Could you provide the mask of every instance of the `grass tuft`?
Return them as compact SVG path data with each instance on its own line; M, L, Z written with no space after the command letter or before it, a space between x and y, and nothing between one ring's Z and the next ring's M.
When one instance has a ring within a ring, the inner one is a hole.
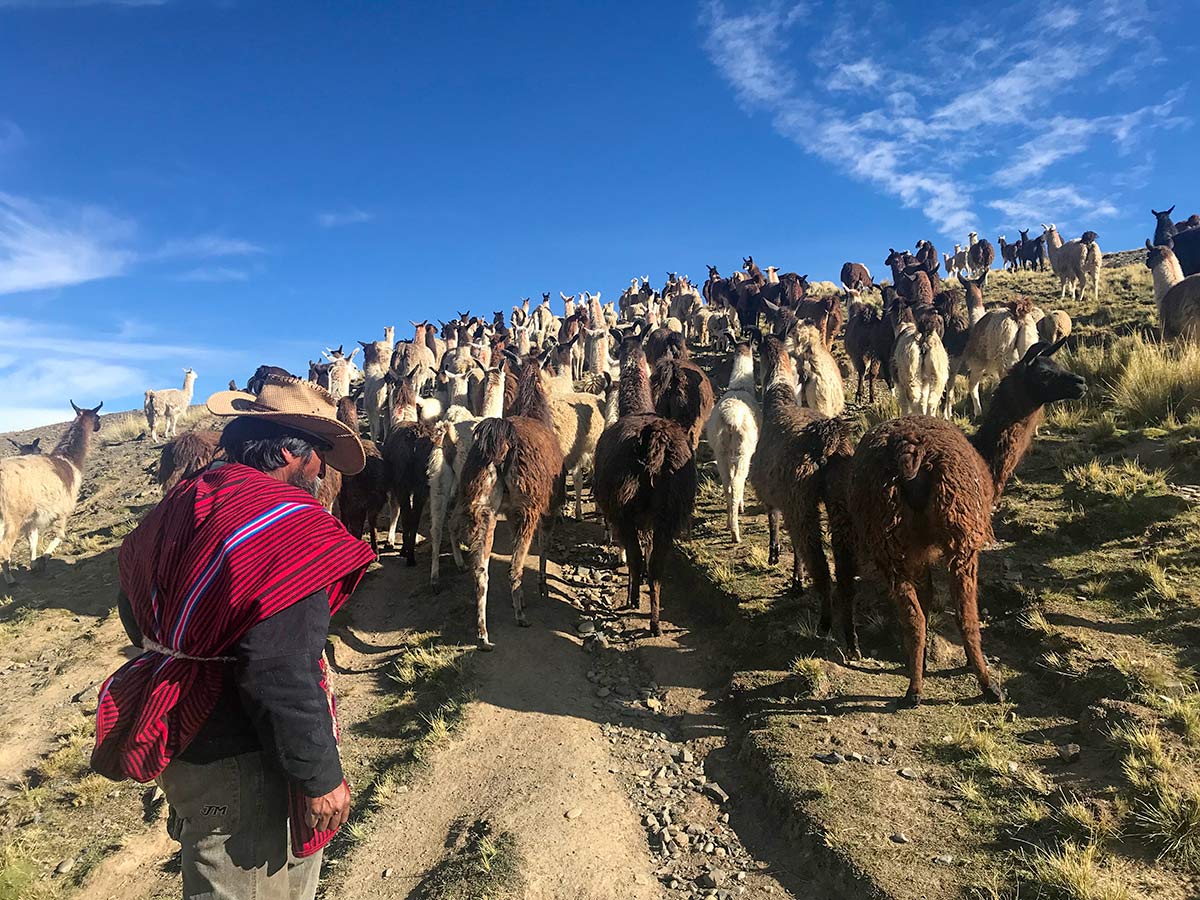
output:
M1141 426L1165 423L1169 419L1183 420L1200 408L1200 347L1193 345L1157 346L1139 342L1130 355L1112 390L1113 403L1131 424Z
M522 881L520 870L522 859L514 835L510 832L492 833L488 822L476 822L469 830L464 844L431 870L417 887L412 896L426 900L496 900L520 896Z
M1166 858L1193 871L1200 871L1200 791L1194 783L1185 785L1170 785L1159 782L1150 794L1135 801L1131 816L1133 828L1158 852L1160 859Z
M801 657L794 660L788 669L799 686L798 696L813 698L823 696L828 686L828 679L823 661L813 657Z
M1022 860L1025 870L1025 880L1037 887L1035 896L1053 900L1131 900L1134 896L1129 889L1114 879L1100 864L1100 849L1094 844L1079 844L1068 840L1056 849L1039 848L1024 855Z

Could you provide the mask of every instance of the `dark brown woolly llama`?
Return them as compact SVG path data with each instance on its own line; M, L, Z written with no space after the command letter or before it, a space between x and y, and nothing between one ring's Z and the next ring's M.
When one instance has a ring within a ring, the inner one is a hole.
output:
M822 541L820 507L824 503L829 520L843 630L850 656L860 656L854 621L854 581L856 570L851 527L846 506L846 480L853 448L848 421L829 417L797 404L795 367L782 342L774 337L766 337L762 344L764 386L761 431L750 469L750 480L758 497L767 508L770 533L769 563L778 563L781 553L780 524L784 526L792 542L794 589L800 587L803 566L808 569L820 601L820 628L824 635L833 627L831 574Z
M352 535L361 539L364 531L368 531L372 548L378 557L378 546L376 524L388 498L388 468L376 443L369 439L362 439L366 460L364 469L356 475L343 475L338 498L338 518ZM338 402L338 419L358 433L359 427L355 399L343 396Z
M223 452L219 448L221 432L210 430L187 431L167 443L161 449L157 475L157 479L165 496L179 481L197 475L216 459L223 456Z
M461 479L456 517L462 517L475 587L479 647L491 650L486 621L489 564L498 514L504 512L513 532L513 545L509 574L512 602L518 626L526 626L522 585L525 562L534 533L539 534L539 586L544 588L546 559L545 532L552 523L552 511L560 504L565 493L565 479L562 454L541 380L539 360L534 356L522 362L516 380L516 392L505 418L485 418L475 427L474 442L467 457Z
M925 662L926 612L933 600L929 564L942 560L947 564L968 663L978 678L985 699L998 702L1004 695L991 681L981 647L977 600L979 551L994 540L991 523L992 508L1028 448L1047 402L1083 397L1085 380L1063 369L1050 358L1066 340L1054 344L1036 343L1000 382L983 422L972 439L946 420L923 416L908 416L882 423L864 434L854 455L849 482L849 506L854 512L859 551L873 562L887 583L898 613L908 659L910 686L901 705L914 706L920 702Z
M647 359L636 337L623 342L618 404L619 418L604 431L597 443L592 486L597 504L625 551L629 572L627 607L635 608L639 605L641 584L644 577L650 594L650 633L660 635L660 583L668 555L675 539L690 518L696 490L696 473L692 444L687 433L676 421L655 413L652 405ZM648 560L643 555L643 545L648 545Z
M895 342L895 335L891 325L877 307L860 300L853 300L849 305L849 314L845 331L846 350L858 375L855 402L861 402L865 376L867 381L869 403L875 403L874 379L882 376L890 388L892 381L890 362Z
M388 538L389 546L394 548L397 524L401 523L403 540L402 549L408 566L415 566L415 544L421 514L429 493L427 472L430 456L441 433L428 423L417 421L417 403L413 377L400 378L393 408L389 432L382 451L388 499L392 508Z
M654 366L650 379L650 386L655 412L660 416L671 419L683 428L694 453L715 403L714 392L710 381L704 371L691 361L668 354L660 359Z

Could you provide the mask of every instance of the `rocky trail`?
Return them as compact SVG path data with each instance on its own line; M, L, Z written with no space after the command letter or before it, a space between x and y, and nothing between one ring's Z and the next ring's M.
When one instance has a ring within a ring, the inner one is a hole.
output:
M726 681L701 643L718 638L675 625L681 610L665 609L664 637L647 642L645 615L618 616L611 611L611 597L624 597L624 579L613 570L614 555L595 543L599 527L566 523L552 549L549 598L535 602L528 630L513 625L507 594L507 556L494 557L488 623L498 647L491 654L474 653L468 670L472 695L459 728L410 784L373 815L368 833L335 868L327 897L425 896L425 882L470 827L512 835L521 857L519 897L551 898L792 896L784 885L800 879L776 866L784 848L772 844L766 812L742 792L713 691ZM399 639L398 626L427 627L430 609L455 604L469 612L469 579L456 573L436 598L430 592L421 554L417 569L402 569L389 562L385 586L379 579L365 585L345 626L365 645L386 647ZM337 685L348 716L370 705L370 698L343 675ZM462 632L447 639L468 641L471 616L455 616ZM367 661L339 656L339 665L350 669ZM526 577L535 578L537 560L529 560Z

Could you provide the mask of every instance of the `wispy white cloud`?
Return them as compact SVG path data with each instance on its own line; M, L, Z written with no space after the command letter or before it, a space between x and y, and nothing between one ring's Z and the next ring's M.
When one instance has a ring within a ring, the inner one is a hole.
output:
M56 323L15 316L0 316L0 432L39 426L67 420L71 415L69 401L90 405L106 400L106 410L116 411L137 405L137 399L146 389L181 384L183 366L192 366L204 374L227 366L229 354L217 348L181 344L155 339L155 330L145 322L118 321L110 331L93 332L84 339L64 332Z
M151 257L157 259L204 258L251 256L265 253L265 248L249 241L212 234L207 234L186 238L168 240Z
M250 258L266 252L264 247L246 240L211 234L167 240L151 251L140 250L135 223L94 205L39 201L0 192L0 294L60 288L129 274L136 266L224 258ZM226 266L200 267L175 275L185 280L206 281L244 280L249 274L246 270Z
M184 272L176 276L178 280L198 282L223 282L244 281L249 278L249 273L244 270L221 266L210 266L206 267L198 267Z
M1124 155L1143 147L1154 131L1191 124L1178 110L1184 90L1177 89L1152 105L1125 111L1096 90L1095 82L1136 54L1145 67L1160 63L1145 0L1106 0L1079 13L1070 11L1028 20L1018 9L996 27L1006 27L1004 42L980 35L972 19L928 30L899 28L888 8L863 2L829 2L803 9L803 28L790 29L794 11L769 0L733 13L719 0L702 5L705 50L748 113L765 113L776 131L834 168L927 215L944 234L961 237L966 230L981 230L980 211L1044 213L1055 202L1078 221L1112 214L1113 203L1105 199L1119 170L1061 165L1104 142ZM996 189L1021 189L1014 196L994 198L977 210L976 197L994 194ZM863 55L864 46L887 50ZM929 52L932 46L954 52Z
M325 228L331 228L371 222L375 217L372 213L356 208L346 210L332 211L319 213L316 217L317 224Z
M122 275L137 257L130 244L135 230L132 223L93 206L44 205L6 193L0 193L0 294L62 287Z
M1092 199L1084 196L1072 187L1058 187L1041 190L1023 190L1011 197L990 201L987 205L996 210L1004 217L999 227L1012 229L1032 223L1052 223L1057 216L1067 213L1074 219L1093 221L1115 216L1119 210L1109 201Z

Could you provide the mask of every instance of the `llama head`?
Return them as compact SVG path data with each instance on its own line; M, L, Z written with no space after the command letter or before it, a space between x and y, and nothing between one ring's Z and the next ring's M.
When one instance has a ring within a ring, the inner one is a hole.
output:
M1145 243L1147 253L1145 261L1146 267L1152 270L1165 261L1174 261L1175 256L1171 247L1164 245L1154 245L1148 238Z
M92 432L98 432L101 426L99 413L103 405L103 401L97 407L89 409L81 409L71 399L70 403L76 415L76 421L84 423L83 427L88 427L89 422Z
M1084 378L1069 371L1051 358L1066 342L1068 338L1064 337L1052 344L1038 341L1030 348L1020 362L1012 368L1001 384L1006 384L1005 393L1034 409L1056 401L1081 399L1088 387Z

